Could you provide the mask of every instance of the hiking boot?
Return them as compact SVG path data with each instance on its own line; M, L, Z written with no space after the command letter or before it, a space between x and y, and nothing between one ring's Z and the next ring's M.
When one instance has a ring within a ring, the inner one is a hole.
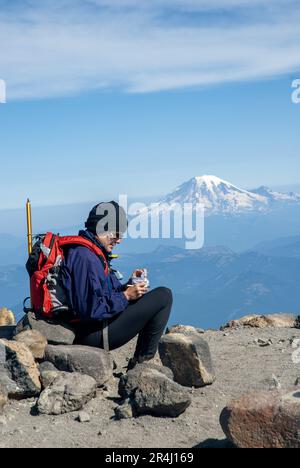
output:
M126 371L127 372L133 369L134 369L137 364L141 364L152 360L153 358L153 356L141 356L137 357L134 357L129 360Z

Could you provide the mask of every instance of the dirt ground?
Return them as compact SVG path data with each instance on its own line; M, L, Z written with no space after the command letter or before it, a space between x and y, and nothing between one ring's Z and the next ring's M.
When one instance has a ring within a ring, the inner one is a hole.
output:
M254 389L269 389L273 375L279 380L283 388L290 388L300 376L300 364L294 363L297 341L300 337L300 330L292 329L270 329L261 330L255 329L245 329L222 332L207 331L203 336L210 345L215 367L217 379L214 385L200 389L192 389L192 404L185 413L175 419L146 416L135 419L118 421L114 420L114 408L117 404L117 387L118 379L114 378L110 383L106 391L100 390L97 397L86 406L85 411L89 413L91 421L87 423L76 422L77 413L53 417L35 414L35 400L11 402L5 408L4 415L0 417L0 448L37 448L41 447L58 448L90 447L121 448L160 448L227 447L227 443L219 423L219 417L222 410L230 400ZM126 363L126 358L131 356L134 342L112 353L118 365L119 372ZM269 346L260 347L256 339L273 341Z

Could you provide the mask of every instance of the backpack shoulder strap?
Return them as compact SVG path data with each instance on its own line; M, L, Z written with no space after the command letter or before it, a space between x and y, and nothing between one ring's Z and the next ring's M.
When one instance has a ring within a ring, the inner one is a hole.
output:
M64 236L59 238L59 244L61 248L68 246L77 245L86 247L100 258L102 265L103 265L106 276L108 276L109 272L109 266L106 258L104 254L100 248L98 247L92 242L80 236Z

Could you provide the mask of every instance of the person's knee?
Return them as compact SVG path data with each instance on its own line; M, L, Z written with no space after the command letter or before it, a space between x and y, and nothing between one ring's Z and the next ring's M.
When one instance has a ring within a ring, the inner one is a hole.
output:
M165 306L163 307L170 306L171 306L173 302L173 295L172 290L166 287L157 287L155 291L159 297L161 305Z

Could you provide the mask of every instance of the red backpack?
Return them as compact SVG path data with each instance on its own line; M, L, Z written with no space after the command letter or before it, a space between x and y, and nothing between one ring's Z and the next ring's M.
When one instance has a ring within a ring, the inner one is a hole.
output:
M60 281L60 271L62 263L64 259L64 249L76 245L84 246L96 254L100 259L104 268L106 276L109 274L109 266L105 256L101 249L92 242L80 236L68 236L62 237L48 232L45 236L38 236L31 255L29 257L26 267L30 277L31 305L30 309L23 308L25 312L32 311L39 314L48 319L54 319L60 316L67 318L74 314L67 303L66 295L63 287Z

